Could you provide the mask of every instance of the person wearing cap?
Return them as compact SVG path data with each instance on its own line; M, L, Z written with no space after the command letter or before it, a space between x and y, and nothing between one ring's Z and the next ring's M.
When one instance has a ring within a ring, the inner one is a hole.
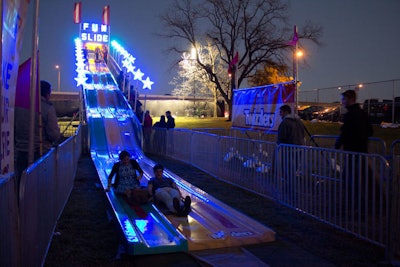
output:
M41 87L41 108L42 126L43 150L44 154L53 146L57 144L60 139L61 135L55 108L50 101L51 90L52 91L50 83L42 80L40 83Z

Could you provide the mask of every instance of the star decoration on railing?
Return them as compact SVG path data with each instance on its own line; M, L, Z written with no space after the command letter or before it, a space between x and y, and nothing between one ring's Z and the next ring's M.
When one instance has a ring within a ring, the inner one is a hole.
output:
M151 90L151 88L154 83L148 76L145 80L143 78L144 74L140 69L135 67L134 65L136 58L134 57L128 52L119 44L115 41L112 41L111 44L112 47L117 50L118 53L123 56L122 65L126 70L127 73L132 73L133 75L133 79L141 81L143 84L143 89L147 89Z
M74 78L77 83L77 87L82 86L80 85L85 85L88 78L87 79L86 74L89 71L85 70L85 68L86 65L82 49L82 43L81 39L77 38L75 40L75 48L76 64L75 62L76 68L76 72L78 73L76 78Z

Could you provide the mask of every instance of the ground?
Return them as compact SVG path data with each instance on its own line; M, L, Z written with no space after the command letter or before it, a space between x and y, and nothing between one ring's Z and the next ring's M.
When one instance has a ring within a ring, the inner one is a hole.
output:
M271 243L259 244L245 247L247 251L253 254L264 262L271 266L375 266L380 265L384 258L384 249L370 244L298 212L278 204L268 199L222 182L211 176L191 166L172 159L149 155L153 160L162 164L183 178L229 205L261 222L275 230L277 234L277 240ZM119 245L119 231L111 219L108 201L99 183L97 173L89 155L83 155L79 161L78 169L73 190L57 225L44 266L209 266L197 259L190 253L178 253L163 255L139 256L129 256L122 254L120 259L116 259Z

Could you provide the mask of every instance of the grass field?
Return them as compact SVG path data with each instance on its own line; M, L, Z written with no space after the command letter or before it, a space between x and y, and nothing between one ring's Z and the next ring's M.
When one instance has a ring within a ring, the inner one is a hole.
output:
M205 118L203 119L199 118L177 117L175 121L176 121L176 128L186 128L190 129L199 128L221 128L228 129L232 127L232 123L226 120L226 118ZM340 123L320 122L303 121L305 126L311 135L338 135L340 131ZM390 144L395 140L400 138L400 128L395 129L389 128L383 128L378 125L374 125L374 137L380 138L384 140L389 148Z
M186 128L190 129L201 128L219 128L228 129L232 127L232 123L225 118L206 118L182 117L176 117L175 120L177 128ZM303 121L305 126L312 135L338 135L340 128L340 123L321 122L317 122ZM383 128L378 125L374 125L374 136L383 139L386 143L387 147L389 148L393 141L400 138L400 128L395 129L389 128ZM70 122L59 122L60 127L62 132L69 123ZM153 118L153 124L159 119L157 118ZM73 124L74 125L80 124L74 121Z

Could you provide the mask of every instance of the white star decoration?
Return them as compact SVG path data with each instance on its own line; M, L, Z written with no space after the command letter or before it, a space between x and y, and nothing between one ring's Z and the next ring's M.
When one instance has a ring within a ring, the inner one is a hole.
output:
M126 69L126 73L132 73L134 77L133 76L134 80L138 80L142 82L143 84L143 89L147 89L151 90L151 86L155 83L151 81L149 77L147 77L144 81L143 78L144 74L141 70L136 68L134 65L136 58L134 57L130 54L120 45L115 41L112 41L111 44L116 51L121 55L123 56L122 64Z
M147 89L151 90L151 88L154 83L148 76L144 81L143 79L144 73L138 68L135 72L136 67L133 65L136 59L117 43L113 40L112 44L115 49L123 56L122 64L126 69L126 73L132 73L134 77L134 80L140 80L143 84L143 89ZM88 77L86 76L89 72L85 69L87 65L83 55L82 44L81 40L77 38L75 41L75 45L76 67L77 77L73 79L77 82L77 87L87 84Z
M149 88L147 89L151 90L152 83L153 84L155 83L151 81L150 80L148 76L146 79L147 80L142 80L143 84L143 89Z
M144 73L139 70L141 69L136 70L138 71L133 72L134 78L134 80L142 80L142 78L144 74Z
M126 68L130 65L132 65L130 61L126 58L122 61L123 68L124 67Z
M86 72L84 68L86 64L84 62L82 50L82 43L80 39L75 39L75 43L76 47L75 47L76 65L77 66L76 71L78 74L78 75L75 79L77 83L77 87L81 85L85 85L88 78L85 76Z
M75 78L73 79L75 79L77 83L77 87L81 85L87 84L86 83L87 79L88 78L83 76L79 76Z
M134 69L136 68L132 65L130 63L127 67L126 65L126 70L128 74L129 72L133 74L134 74Z

